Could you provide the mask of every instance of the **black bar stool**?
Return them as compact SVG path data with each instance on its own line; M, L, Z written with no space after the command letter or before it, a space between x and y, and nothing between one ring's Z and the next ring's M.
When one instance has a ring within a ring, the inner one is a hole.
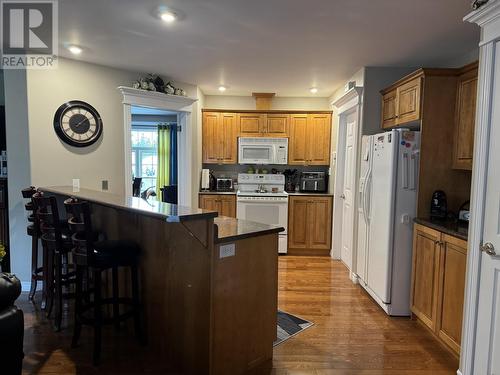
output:
M33 206L35 211L35 216L38 222L41 236L42 245L48 260L45 272L46 276L44 282L47 282L47 314L49 317L55 304L55 328L58 332L61 328L63 305L63 301L74 297L70 290L63 294L63 288L68 289L70 285L75 283L75 272L71 272L72 265L70 264L69 255L73 246L68 231L66 222L60 220L58 207L56 198L53 196L46 197L42 192L37 192L32 197Z
M73 235L73 256L76 267L75 312L75 321L72 347L77 346L83 324L94 326L94 340L93 361L96 366L100 363L101 341L101 329L104 324L113 324L118 327L120 322L129 318L133 318L136 337L142 341L141 322L141 310L139 294L138 263L141 248L133 241L121 240L100 240L92 228L89 203L75 198L68 198L64 203L67 211L69 228ZM130 269L132 293L132 298L119 297L118 272L118 267L126 267ZM102 273L110 269L112 273L112 298L106 298L102 297L103 284ZM103 316L103 306L112 305L112 317L108 318ZM120 304L129 308L120 314ZM93 309L93 317L86 314ZM88 296L93 293L93 302ZM91 281L93 287L88 287ZM85 275L90 275L86 279Z
M34 212L32 197L36 192L36 187L31 186L21 190L22 196L26 200L30 199L25 204L25 208L28 214L28 220L27 233L32 239L31 281L31 285L29 295L29 300L33 300L37 287L38 281L43 281L44 276L43 271L44 267L38 265L38 244L40 236L39 227ZM46 297L45 284L42 291L42 309L45 309L46 303ZM43 255L43 261L47 258Z

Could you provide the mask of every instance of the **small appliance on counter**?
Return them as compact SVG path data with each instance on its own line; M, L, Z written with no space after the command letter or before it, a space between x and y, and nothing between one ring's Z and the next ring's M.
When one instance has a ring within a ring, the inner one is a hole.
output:
M319 193L327 191L327 177L325 172L302 172L300 179L300 192L312 192Z
M216 181L216 188L215 190L219 192L231 192L234 190L233 183L233 179L231 178L217 178Z
M470 218L470 201L465 201L461 206L459 210L459 214L458 218L459 222L461 222L468 223Z
M430 211L430 218L433 219L442 220L446 219L448 211L447 206L447 200L445 192L441 190L436 190L432 195Z
M285 176L285 191L289 193L294 193L296 190L296 188L298 173L297 169L287 169L283 171L283 175Z
M204 191L215 191L216 189L216 180L213 174L213 172L208 169L202 169L201 178L201 190Z

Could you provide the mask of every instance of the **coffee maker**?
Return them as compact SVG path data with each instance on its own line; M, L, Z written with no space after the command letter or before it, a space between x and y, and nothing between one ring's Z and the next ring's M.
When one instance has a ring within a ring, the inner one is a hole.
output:
M448 210L447 209L447 200L445 192L441 190L436 190L432 195L430 211L430 219L442 220L446 219Z

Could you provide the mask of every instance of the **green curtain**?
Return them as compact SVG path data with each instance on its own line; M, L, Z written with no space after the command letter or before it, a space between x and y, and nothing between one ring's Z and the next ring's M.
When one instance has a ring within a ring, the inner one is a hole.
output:
M165 186L170 185L170 172L171 164L170 160L171 156L171 132L174 131L172 126L168 125L164 125L160 124L158 127L158 165L156 185L156 189L157 199L161 201L161 193L160 189Z

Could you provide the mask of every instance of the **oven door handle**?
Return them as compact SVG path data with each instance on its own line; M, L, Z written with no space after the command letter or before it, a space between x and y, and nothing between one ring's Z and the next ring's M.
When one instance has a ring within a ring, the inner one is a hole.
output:
M280 200L264 200L266 199L258 200L242 198L237 198L237 202L242 203L252 203L271 204L288 204L288 199Z

